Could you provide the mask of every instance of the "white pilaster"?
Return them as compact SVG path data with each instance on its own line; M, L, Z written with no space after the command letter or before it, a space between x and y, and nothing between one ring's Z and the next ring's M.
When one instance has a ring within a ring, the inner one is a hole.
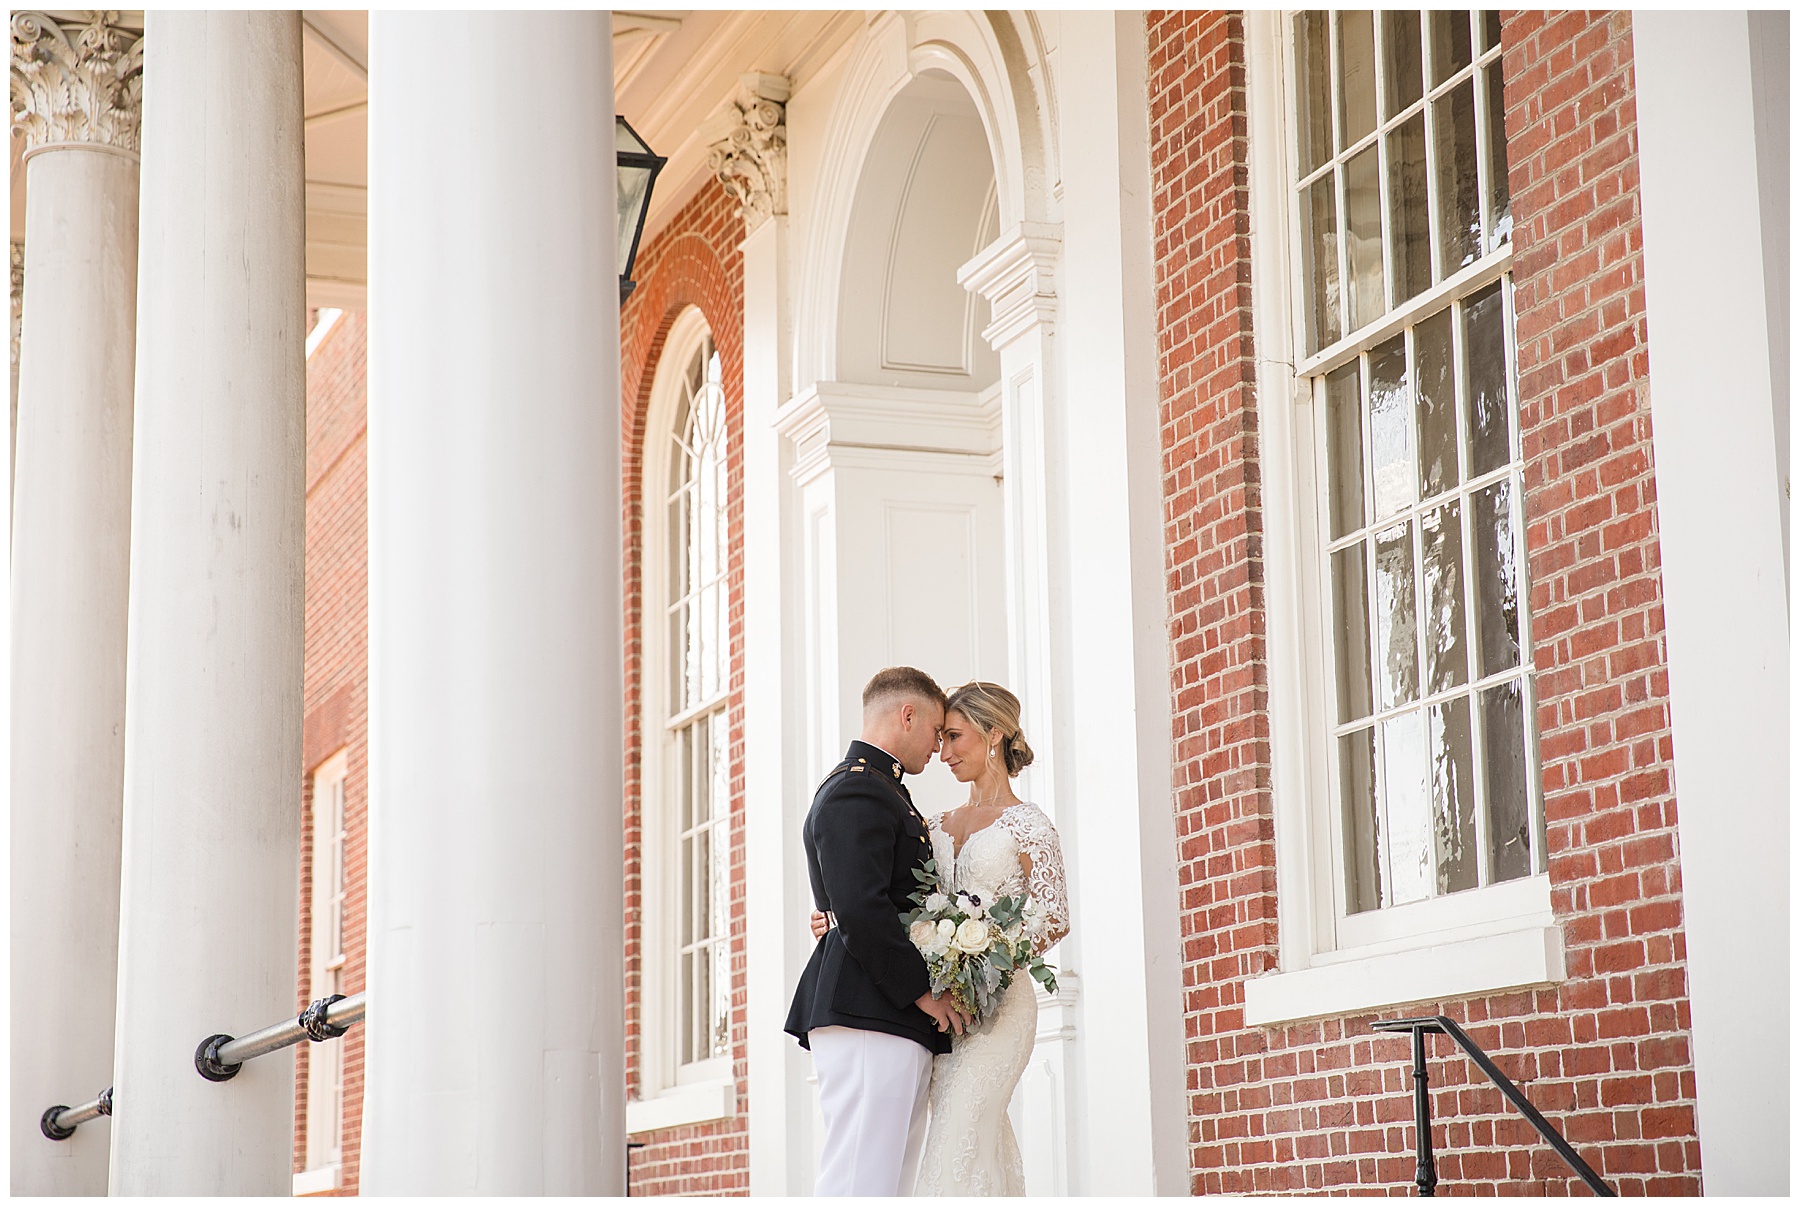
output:
M13 108L27 147L26 257L13 245L15 423L23 397L23 427L16 432L12 553L11 860L11 1189L18 1195L107 1193L108 1125L85 1125L66 1141L51 1142L39 1131L39 1117L51 1105L85 1102L112 1083L124 749L127 591L130 554L132 380L136 314L139 34L99 20L65 27L39 14L13 17ZM32 296L21 330L20 277L28 267Z
M1775 435L1786 429L1786 321L1771 322L1767 281L1787 276L1787 17L1739 12L1639 12L1633 18L1650 380L1688 976L1702 1171L1708 1194L1785 1195L1789 1190L1790 914L1789 625L1783 531L1786 485ZM1779 134L1759 148L1772 120ZM1771 17L1779 28L1755 29Z
M803 731L800 683L792 653L800 647L792 610L786 607L796 564L793 556L782 441L775 426L777 412L790 393L789 219L783 214L764 219L743 241L745 307L743 448L745 697L757 703L745 713L746 976L749 1076L756 1113L750 1132L750 1190L757 1195L800 1193L812 1182L810 1059L782 1029L793 990L811 950L811 937L799 923L810 911L803 852L795 837L810 798L809 771L794 737Z
M382 13L371 17L370 358L371 787L368 1063L362 1174L364 1193L619 1195L624 1189L622 782L618 320L612 82L608 13Z
M250 1062L232 1082L213 1085L194 1072L194 1047L210 1033L244 1034L294 1013L303 613L304 363L303 173L300 18L296 12L150 12L146 32L141 249L117 1044L110 1190L117 1194L287 1194L290 1189L294 1062L281 1056Z
M1058 825L1075 854L1070 861L1074 935L1082 987L1080 1056L1083 1101L1088 1104L1084 1145L1089 1192L1186 1194L1188 1182L1176 845L1171 792L1170 684L1154 309L1145 34L1140 13L1061 13L1057 73L1063 182L1061 259L1058 263L1058 387L1046 407L1047 457L1055 487L1051 545L1061 561L1052 564L1053 660L1068 676L1057 683L1058 735L1073 735L1073 746L1058 763Z
M1072 780L1074 742L1063 739L1069 711L1062 706L1058 686L1067 679L1066 660L1059 669L1053 636L1067 620L1058 603L1052 533L1066 531L1062 520L1053 520L1053 434L1045 424L1056 407L1057 266L1062 256L1061 227L1051 223L1020 223L960 268L958 282L988 301L990 320L981 334L999 355L1004 458L1006 585L1009 619L1009 685L1028 707L1028 733L1038 755L1014 787L1066 827L1065 852L1073 859L1075 812L1058 787ZM1012 1107L1033 1196L1084 1193L1086 1114L1081 1086L1079 1007L1083 938L1078 934L1050 957L1063 971L1057 996L1040 994L1039 1032L1031 1062L1022 1078Z

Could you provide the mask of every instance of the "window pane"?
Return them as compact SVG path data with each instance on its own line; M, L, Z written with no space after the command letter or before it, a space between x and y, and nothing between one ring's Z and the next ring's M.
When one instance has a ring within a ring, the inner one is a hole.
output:
M1486 51L1500 44L1502 31L1499 10L1482 10L1479 15L1482 34L1482 50Z
M1509 669L1519 663L1518 571L1511 508L1511 482L1503 480L1473 495L1471 512L1479 634L1480 674L1484 677Z
M1478 258L1481 243L1472 80L1466 80L1431 105L1436 154L1437 202L1441 274L1444 278Z
M1457 485L1460 479L1453 365L1451 312L1447 309L1434 314L1417 325L1414 334L1414 351L1417 369L1417 424L1419 448L1419 488L1422 497L1428 498Z
M1359 542L1332 555L1332 574L1336 621L1335 638L1337 651L1338 721L1343 723L1367 716L1371 710L1370 657L1365 546Z
M1470 28L1469 13L1465 10L1439 11L1430 13L1430 27L1433 86L1442 83L1471 62Z
M1429 709L1430 775L1436 851L1436 890L1439 894L1456 892L1478 886L1479 866L1474 814L1473 765L1468 697L1461 697Z
M1354 360L1329 374L1326 385L1327 413L1331 490L1331 528L1334 539L1364 526L1364 509L1360 365Z
M1396 336L1370 351L1370 436L1375 514L1378 521L1414 502L1415 477L1404 336Z
M1345 170L1345 195L1348 227L1349 287L1352 330L1379 319L1385 311L1381 216L1379 149L1372 144L1347 162Z
M1389 877L1388 904L1405 904L1434 895L1432 812L1426 778L1427 766L1423 712L1414 712L1382 723L1383 755L1381 785L1387 829Z
M713 804L713 816L721 825L728 819L730 798L729 779L730 767L728 747L729 743L729 727L726 712L720 711L712 714L709 727L711 749L710 762L711 782L710 797ZM721 929L714 933L724 933Z
M669 502L667 511L668 529L668 598L671 602L681 599L689 589L687 570L690 533L690 495L684 489Z
M692 1000L692 1024L694 1059L704 1059L708 1054L708 1006L712 997L710 953L703 950L694 953L693 964L696 975L696 985Z
M1420 111L1388 135L1388 198L1390 233L1392 241L1395 300L1396 305L1420 293L1431 284L1431 252L1424 113Z
M1524 730L1525 719L1520 681L1515 680L1480 692L1485 760L1485 780L1489 825L1491 882L1503 882L1531 874L1531 829Z
M1504 88L1500 61L1495 61L1486 68L1483 75L1485 81L1487 113L1486 146L1488 179L1489 237L1487 247L1490 252L1509 242L1512 225L1504 115L1505 111Z
M1384 710L1411 702L1417 695L1417 635L1415 618L1414 563L1411 523L1397 525L1378 535L1376 543L1376 609L1375 656L1379 666L1380 705Z
M1425 582L1427 679L1429 693L1438 693L1466 682L1467 654L1464 642L1462 554L1462 538L1459 503L1455 499L1425 514L1422 520L1422 557Z
M1336 341L1340 336L1335 184L1334 174L1329 172L1307 188L1303 206L1305 269L1310 286L1309 325L1309 351L1316 351Z
M712 832L710 828L702 828L697 831L694 840L695 857L692 867L695 930L691 941L698 941L713 937L709 928L713 909L711 864L712 860Z
M684 668L687 662L688 628L687 606L679 603L669 614L669 640L666 653L668 660L668 681L667 686L669 705L668 711L672 715L683 711L687 697L684 682Z
M1338 15L1340 86L1340 116L1343 132L1342 150L1374 130L1376 124L1373 13L1368 11L1340 11Z
M1330 89L1328 50L1328 14L1323 11L1313 10L1295 14L1294 33L1296 65L1296 109L1298 126L1299 172L1304 177L1332 157L1332 141L1329 105Z
M681 840L681 862L684 883L679 886L680 910L678 937L678 946L685 947L693 943L697 937L691 870L695 859L694 846L695 840L691 837Z
M1373 729L1366 729L1339 739L1340 795L1345 866L1346 912L1353 914L1379 908L1382 894L1379 854L1381 835L1375 801Z
M1419 99L1423 93L1420 14L1416 11L1390 11L1382 12L1384 45L1383 54L1386 82L1386 116L1391 117Z
M1501 467L1512 460L1506 379L1504 313L1501 282L1497 282L1465 301L1463 313L1469 431L1470 474L1476 477Z

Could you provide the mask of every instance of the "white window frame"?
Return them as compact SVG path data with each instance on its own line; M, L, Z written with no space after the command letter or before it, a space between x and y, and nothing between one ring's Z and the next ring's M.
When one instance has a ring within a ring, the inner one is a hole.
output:
M1320 530L1319 429L1311 380L1457 297L1467 295L1511 269L1511 250L1489 254L1387 313L1378 323L1307 358L1297 337L1306 327L1294 267L1299 258L1297 203L1292 185L1293 128L1288 92L1290 12L1253 11L1245 13L1253 318L1263 483L1266 591L1280 970L1246 982L1245 1022L1266 1025L1557 982L1565 977L1561 933L1552 913L1547 873L1382 910L1380 920L1361 922L1359 942L1351 943L1338 918L1336 882L1341 864L1329 811L1335 806L1327 744L1335 741L1327 697L1333 676L1324 587L1318 575L1326 542ZM1531 679L1528 600L1521 592L1521 653Z
M344 911L347 901L347 750L340 750L319 764L312 773L310 822L312 839L309 875L311 890L310 944L310 1002L342 991L342 973L348 959L343 949ZM307 1123L304 1174L296 1175L295 1194L304 1194L337 1188L341 1166L344 1116L344 1054L341 1040L309 1045L307 1070ZM335 942L331 940L334 918L336 926Z
M643 506L640 710L640 861L641 865L639 1078L640 1099L627 1104L627 1132L633 1134L728 1117L735 1112L736 1094L731 1055L679 1065L678 961L674 958L679 883L680 831L673 815L673 743L670 731L668 668L670 626L664 605L668 575L667 499L671 490L668 445L687 365L710 331L701 311L691 305L673 322L657 364L645 425L642 483ZM722 718L726 710L716 701L694 711L694 715L716 708ZM720 832L729 835L729 819Z

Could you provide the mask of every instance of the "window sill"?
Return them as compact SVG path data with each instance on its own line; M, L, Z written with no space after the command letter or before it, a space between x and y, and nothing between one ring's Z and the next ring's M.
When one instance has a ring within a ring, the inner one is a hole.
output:
M335 1164L293 1174L292 1195L297 1197L325 1193L337 1190L340 1185L340 1167Z
M1245 1020L1248 1025L1268 1025L1381 1009L1413 1002L1442 1000L1558 982L1566 977L1560 927L1538 923L1488 935L1445 942L1254 978L1245 983Z
M735 1085L728 1080L675 1087L651 1098L628 1103L626 1110L627 1134L636 1134L730 1117L735 1113L736 1100Z

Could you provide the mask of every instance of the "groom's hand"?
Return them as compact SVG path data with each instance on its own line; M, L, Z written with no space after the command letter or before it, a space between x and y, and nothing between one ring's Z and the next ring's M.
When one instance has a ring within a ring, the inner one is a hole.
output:
M952 1031L960 1037L973 1020L956 1008L950 1000L937 998L928 992L917 999L915 1004L922 1010L933 1018L940 1032Z

